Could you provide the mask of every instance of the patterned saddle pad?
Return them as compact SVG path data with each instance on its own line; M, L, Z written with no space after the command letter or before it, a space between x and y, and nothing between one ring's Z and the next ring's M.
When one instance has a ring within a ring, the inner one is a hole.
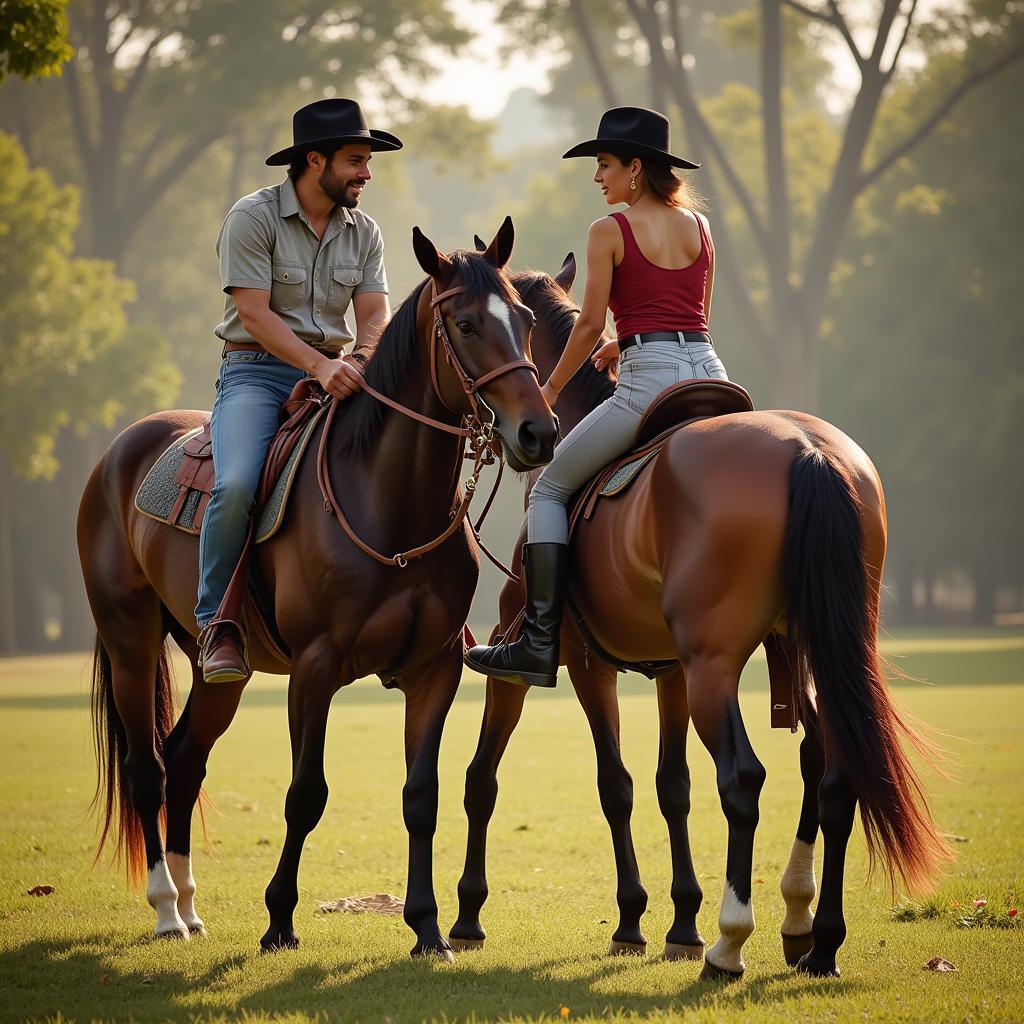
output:
M141 484L135 498L135 507L147 516L195 536L201 531L196 521L203 494L197 489L190 490L175 521L169 522L181 490L175 479L184 457L184 445L202 432L201 426L175 440L160 456ZM310 420L286 463L268 499L257 512L256 543L264 542L275 534L283 522L293 482L310 438L324 410L320 409Z

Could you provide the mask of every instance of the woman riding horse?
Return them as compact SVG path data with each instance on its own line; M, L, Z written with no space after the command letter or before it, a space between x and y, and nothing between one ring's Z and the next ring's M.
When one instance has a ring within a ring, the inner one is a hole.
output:
M786 908L781 945L787 963L810 975L838 975L836 956L846 934L843 908L846 849L859 803L870 857L912 889L926 886L949 852L929 812L926 794L905 747L916 747L926 765L936 753L913 729L888 693L878 645L879 599L886 544L885 498L874 465L853 440L823 419L785 409L700 418L667 435L624 492L597 502L575 527L571 552L572 614L563 620L559 654L589 722L595 746L600 804L609 825L616 869L619 916L609 953L644 953L648 944L640 923L648 905L630 830L634 786L620 748L616 672L623 665L654 662L660 736L656 788L670 843L674 916L663 947L667 960L704 959L702 978L736 978L744 972L743 945L754 929L752 872L759 797L765 774L746 733L738 697L740 672L763 643L772 680L791 693L804 731L799 757L803 796L796 834L780 887ZM498 793L497 770L531 690L493 676L489 680L479 743L466 775L467 849L451 943L455 949L480 948L486 940L479 913L488 895L486 868L487 831ZM703 896L690 852L687 739L690 723L715 762L718 791L729 832L718 941L707 950L696 920ZM556 278L535 274L513 277L519 294L537 315L530 348L542 376L560 362L578 313L566 294L575 267L570 256ZM562 424L572 429L609 397L614 382L584 363L555 405ZM516 578L503 588L495 637L512 634L523 605L523 583ZM823 841L821 888L816 910L815 848L820 831Z
M551 405L590 354L598 370L621 358L621 376L614 394L590 413L557 445L554 456L530 493L523 562L527 591L525 617L520 637L512 643L473 647L466 655L467 665L491 677L526 685L555 686L559 661L559 633L568 567L568 500L596 471L632 446L639 422L658 393L685 379L728 379L708 332L714 271L714 252L706 218L692 209L698 199L671 168L695 168L700 166L669 152L669 123L661 113L636 107L618 107L603 114L596 138L571 148L563 158L596 156L595 180L609 205L627 203L628 213L617 212L592 224L588 237L586 289L581 312L562 355L542 390ZM617 338L592 351L604 328L608 308L614 313Z

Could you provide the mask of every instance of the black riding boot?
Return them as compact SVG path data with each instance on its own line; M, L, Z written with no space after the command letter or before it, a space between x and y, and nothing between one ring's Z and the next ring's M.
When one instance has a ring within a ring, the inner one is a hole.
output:
M511 643L491 646L477 645L466 653L465 664L485 675L524 685L555 687L559 662L559 637L569 563L567 545L554 543L535 543L523 545L523 568L527 592L524 619L519 639Z

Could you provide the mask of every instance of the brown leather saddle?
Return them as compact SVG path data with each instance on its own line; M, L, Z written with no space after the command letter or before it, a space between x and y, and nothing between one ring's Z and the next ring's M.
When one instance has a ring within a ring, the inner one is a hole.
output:
M262 508L274 492L275 487L294 450L303 438L310 422L323 406L326 396L319 384L311 378L304 378L298 382L282 408L282 422L271 444L264 464L256 497L256 508ZM181 461L174 478L179 493L166 517L161 517L168 525L182 527L181 516L189 502L195 502L195 514L186 528L189 532L198 533L215 484L215 477L209 419L199 431L186 439L183 444Z
M634 448L607 465L581 489L570 507L570 540L581 518L590 519L600 498L622 493L648 463L652 461L672 434L677 430L697 420L735 413L753 411L754 406L749 394L743 387L730 381L708 380L688 380L672 385L657 396L645 413L638 426Z

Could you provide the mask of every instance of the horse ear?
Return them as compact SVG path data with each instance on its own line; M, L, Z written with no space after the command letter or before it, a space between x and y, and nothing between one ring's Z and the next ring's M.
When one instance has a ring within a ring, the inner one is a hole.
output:
M413 248L419 264L426 274L432 278L443 279L450 275L452 268L451 262L416 225L413 229Z
M474 242L476 251L482 253L486 250L487 246L485 242L481 239L479 235L474 234Z
M483 258L500 270L508 263L514 243L514 226L510 216L506 216L490 244L483 253Z
M562 267L553 278L568 295L572 287L577 271L577 267L574 254L571 250L564 259Z

